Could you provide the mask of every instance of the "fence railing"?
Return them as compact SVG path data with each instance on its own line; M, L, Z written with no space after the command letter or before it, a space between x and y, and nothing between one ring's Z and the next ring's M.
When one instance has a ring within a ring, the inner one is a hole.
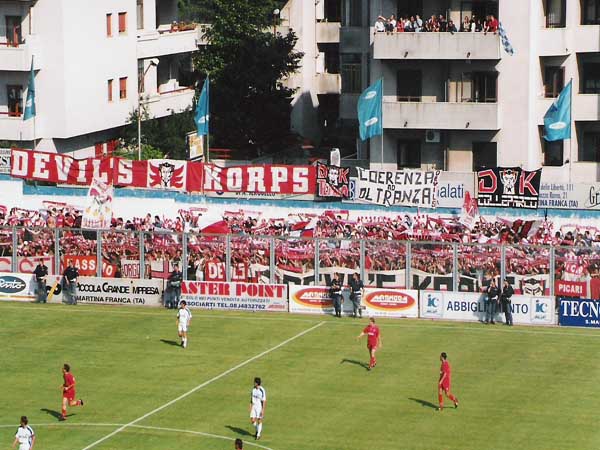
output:
M600 277L600 247L562 247L523 245L499 245L429 241L361 240L329 238L311 238L244 235L212 235L163 231L145 232L119 229L85 230L64 228L0 227L0 272L31 273L42 257L52 274L61 274L69 258L74 261L82 276L94 276L138 278L166 278L176 263L181 266L185 279L209 281L233 281L322 285L329 282L334 272L340 274L345 284L353 273L359 273L367 286L474 292L482 290L492 278L508 278L517 292L532 295L554 295L555 281L584 282Z

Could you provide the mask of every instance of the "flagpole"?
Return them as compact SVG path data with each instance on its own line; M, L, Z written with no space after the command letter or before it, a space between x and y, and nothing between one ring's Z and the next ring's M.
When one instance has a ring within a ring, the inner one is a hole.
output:
M36 135L37 137L36 130L36 119L37 111L36 110L36 114L33 115L33 150L37 149L36 148ZM33 72L34 68L34 55L32 55L31 69ZM35 109L35 98L36 97L32 98L33 105L34 111Z
M209 135L210 131L210 87L209 72L207 72L207 78L208 82L207 87L207 113L208 117L207 124L207 145L206 162L210 162L210 139Z
M384 151L384 131L383 124L382 122L381 125L381 132L382 130L381 137L381 170L383 170L383 163L384 159L383 155ZM381 110L382 108L381 115L381 119L383 123L383 108L384 87L384 80L382 76L382 82L381 103Z
M572 137L573 131L572 129L569 138L569 165L568 169L569 175L569 183L573 182L572 181L572 141ZM572 84L573 78L571 78L570 82L571 86L570 95L570 109L569 126L573 125L572 124L572 115L573 117L572 108L572 96L573 88Z

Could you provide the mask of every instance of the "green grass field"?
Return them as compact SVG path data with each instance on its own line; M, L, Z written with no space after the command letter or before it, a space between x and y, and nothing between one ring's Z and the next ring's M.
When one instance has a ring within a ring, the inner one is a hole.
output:
M195 310L187 350L172 344L177 341L174 311L120 307L44 305L0 303L0 447L10 448L20 415L27 415L37 435L39 450L128 449L161 450L180 449L233 450L233 438L242 437L246 447L279 450L515 449L542 450L558 449L593 450L600 448L600 432L597 427L600 332L584 329L513 327L410 320L379 320L383 341L376 369L368 373L361 364L367 361L366 342L354 340L367 321L278 314L208 312ZM436 412L439 352L446 351L453 368L453 390L460 400L460 408ZM263 438L255 443L247 409L254 376L261 376L268 395ZM67 422L58 422L62 363L71 363L79 394L86 401L84 408L70 408ZM95 446L91 444L118 431Z

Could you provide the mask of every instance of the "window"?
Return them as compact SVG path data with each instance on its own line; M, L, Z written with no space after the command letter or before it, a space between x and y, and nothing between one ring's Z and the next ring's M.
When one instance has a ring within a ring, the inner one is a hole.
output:
M422 0L397 0L396 10L398 11L398 17L407 17L414 16L418 14L423 20L423 4Z
M583 136L583 145L579 145L579 151L578 160L588 162L600 162L600 132L585 132Z
M340 62L339 45L335 44L323 44L319 46L324 52L324 68L326 73L336 74L340 74Z
M144 69L144 61L140 59L139 61L138 59L138 93L144 93L145 91Z
M6 28L6 38L7 46L17 47L18 45L23 43L22 37L21 24L22 16L5 16Z
M472 80L473 84L472 89L472 102L478 102L493 103L497 102L497 72L474 72Z
M144 0L137 0L137 8L136 12L137 16L137 29L140 30L144 29L144 21L143 12Z
M544 166L562 166L564 159L563 151L564 145L564 141L562 140L549 142L542 137L543 142L544 162ZM542 129L543 132L543 126Z
M324 8L325 16L325 20L329 22L341 22L341 4L343 0L325 0Z
M418 140L398 140L397 145L397 164L398 168L421 168L421 142Z
M109 79L107 82L107 86L108 92L107 90L108 96L108 101L111 102L113 101L113 79Z
M112 15L113 14L109 13L107 14L106 15L106 33L107 37L112 37Z
M362 0L342 0L342 26L347 27L360 27L363 25L362 20Z
M125 33L127 30L127 13L125 12L122 12L118 13L118 29L119 33Z
M422 89L422 75L420 70L399 70L397 73L397 101L419 102L421 101Z
M8 114L9 116L14 117L21 117L23 110L23 87L19 85L7 85Z
M361 74L362 70L361 63L361 54L342 54L341 62L342 93L362 93L362 79Z
M581 91L585 94L600 94L600 63L583 63L583 82Z
M544 96L547 98L556 98L560 93L564 87L564 67L546 66L544 70Z
M595 25L600 24L600 0L583 0L584 5L582 13L582 23L585 25Z
M473 171L476 172L488 168L493 168L497 167L497 144L494 142L473 142L472 146L473 156Z
M545 0L546 26L548 28L560 28L565 27L566 21L566 0Z
M127 77L123 77L119 79L119 98L122 99L126 99L127 97Z

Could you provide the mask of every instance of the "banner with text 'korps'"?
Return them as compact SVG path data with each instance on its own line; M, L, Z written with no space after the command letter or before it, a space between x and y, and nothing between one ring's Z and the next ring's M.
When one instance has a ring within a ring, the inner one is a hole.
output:
M501 167L482 170L478 172L478 207L500 207L519 208L538 209L538 203L542 170L541 168L534 171L527 171L517 167L507 168Z

